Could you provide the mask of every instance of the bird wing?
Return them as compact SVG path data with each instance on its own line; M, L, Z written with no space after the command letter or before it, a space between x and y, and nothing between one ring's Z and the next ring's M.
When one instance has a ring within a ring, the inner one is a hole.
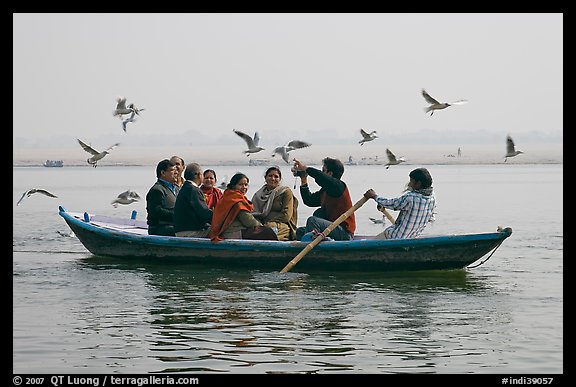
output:
M276 147L272 155L273 157L277 154L281 155L282 159L287 163L289 163L289 159L288 151L286 146L279 146L281 147Z
M515 145L513 139L509 136L507 136L507 153L509 154L515 152Z
M289 147L291 147L295 149L298 149L311 146L311 144L303 141L297 140L292 140L286 145Z
M122 109L126 109L126 98L122 96L120 96L116 98L117 104L116 108L117 110Z
M244 133L235 129L233 129L234 133L235 133L239 136L245 141L249 148L253 148L255 146L254 141L251 137Z
M126 191L125 191L121 193L116 197L118 198L128 198L130 196L130 192L132 191L128 190Z
M468 102L468 100L462 99L452 102L450 102L449 105L459 105L464 104Z
M36 189L35 191L36 193L40 193L46 195L46 196L56 198L57 196L43 189Z
M90 146L86 144L79 139L77 139L77 140L83 149L89 153L93 155L98 155L100 152L97 151Z
M396 158L394 154L387 148L386 147L386 151L389 162L395 162L396 160Z
M422 89L422 95L428 103L433 104L439 104L439 102L429 95L425 90L426 89Z
M112 150L116 147L120 145L120 143L116 143L114 144L107 149L106 149L105 153L106 153Z
M145 110L145 108L139 108L137 107L132 103L128 105L128 109L130 109L134 112L139 115L139 112Z
M21 205L20 204L22 201L30 191L28 190L24 192L20 198L17 203L17 205Z
M369 139L370 137L370 135L365 131L364 131L361 127L360 132L364 139Z
M129 197L136 199L140 199L141 198L139 194L137 192L129 190Z
M258 132L255 132L254 137L254 145L257 146L258 146L260 138L260 137Z

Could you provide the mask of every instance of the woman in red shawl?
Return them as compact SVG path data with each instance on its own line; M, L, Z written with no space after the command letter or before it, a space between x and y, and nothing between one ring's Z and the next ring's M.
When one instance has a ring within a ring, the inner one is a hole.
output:
M209 236L212 242L216 242L226 239L268 239L277 240L276 233L269 227L264 226L252 215L253 207L252 202L247 199L245 195L248 190L248 186L249 180L247 176L241 173L236 173L231 179L221 198L214 209Z
M223 195L222 191L218 188L214 186L217 180L215 171L211 169L206 169L203 174L204 177L203 182L200 188L203 192L207 204L209 209L214 209L217 203Z

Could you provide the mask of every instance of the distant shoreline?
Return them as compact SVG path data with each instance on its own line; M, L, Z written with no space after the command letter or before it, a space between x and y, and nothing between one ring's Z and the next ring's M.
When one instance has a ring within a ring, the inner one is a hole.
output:
M504 162L464 162L443 162L421 163L403 163L400 165L493 165L504 164ZM210 166L236 166L257 167L278 165L283 166L291 166L291 164L280 164L271 162L266 164L254 165L250 165L246 163L241 164L237 163L200 162L201 165ZM116 167L155 167L156 164L136 163L103 163L99 163L97 168ZM563 164L563 161L551 161L525 162L517 161L515 162L506 162L506 164L523 165L552 165ZM350 164L344 164L345 168L352 168L358 166L385 166L385 162L380 163ZM41 163L37 164L13 164L13 168L20 168L43 167L45 166ZM88 167L92 168L89 164L65 164L63 168L69 167L72 168ZM309 162L306 164L319 166L319 163L311 163ZM54 168L46 167L48 169L52 169Z
M347 167L349 160L358 165L383 165L387 164L386 148L390 148L397 157L404 156L406 165L455 165L497 164L504 163L505 148L504 144L432 144L421 145L389 144L367 144L363 146L351 145L313 145L308 148L298 149L290 153L290 160L296 158L310 165L319 165L324 157L339 158ZM267 149L247 157L243 152L244 147L240 145L224 145L216 147L132 147L118 147L98 163L98 167L111 166L156 166L158 161L176 155L181 156L186 163L196 162L202 165L227 166L249 166L250 159L257 165L287 165L280 157L272 157L272 149ZM88 166L86 160L90 155L79 148L68 149L13 149L13 167L42 166L45 161L54 159L63 160L64 168L74 166ZM527 144L521 148L525 153L508 159L507 164L563 164L563 144ZM457 156L459 147L461 151L461 157Z

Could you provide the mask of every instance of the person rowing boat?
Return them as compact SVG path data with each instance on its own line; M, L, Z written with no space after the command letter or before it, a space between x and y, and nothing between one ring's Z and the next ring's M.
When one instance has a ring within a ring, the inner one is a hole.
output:
M432 178L429 172L426 168L418 168L411 171L409 175L410 180L406 187L406 192L400 197L390 199L380 196L372 189L368 189L363 195L368 199L374 199L380 207L401 211L395 222L381 233L376 236L379 239L401 239L414 238L421 234L429 222L434 220L434 211L436 204L436 199L433 191L432 182Z

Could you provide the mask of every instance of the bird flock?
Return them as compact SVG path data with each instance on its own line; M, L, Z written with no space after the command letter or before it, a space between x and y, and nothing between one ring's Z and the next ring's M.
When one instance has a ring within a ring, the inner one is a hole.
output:
M430 113L431 117L436 110L442 110L452 106L465 104L469 101L465 99L461 99L451 102L440 102L434 98L423 88L421 91L422 96L429 105L424 108L424 113ZM242 152L248 156L266 149L259 145L260 139L259 131L254 132L253 137L237 129L232 131L245 141L248 148ZM277 147L273 150L272 157L280 155L285 162L289 164L289 152L306 147L310 147L310 143L298 140L291 140L288 144ZM374 141L379 137L376 130L372 130L369 132L363 128L360 128L361 139L357 142L362 146L366 143ZM393 165L397 165L406 161L404 156L397 157L389 148L386 148L386 155L388 162L384 165L387 170ZM508 159L524 152L520 150L516 150L512 138L508 135L506 141L507 141L506 152L504 162ZM461 155L459 147L457 156Z
M127 133L128 124L134 124L141 113L146 108L138 108L134 103L126 104L127 98L119 95L116 99L116 106L112 113L113 117L118 117L121 121L122 130ZM117 142L102 151L98 151L91 145L77 138L78 142L82 149L92 156L85 161L96 169L99 161L121 144ZM435 111L445 109L451 106L460 105L467 103L467 99L460 99L453 102L440 102L429 94L426 90L422 88L421 93L428 105L423 112L433 115ZM247 148L241 152L249 156L266 149L260 146L260 134L256 130L252 136L240 130L233 129L233 132L245 142ZM291 152L304 148L310 147L311 143L300 140L291 140L284 145L275 147L271 156L280 156L288 165L290 161L289 157ZM111 202L115 208L120 204L126 205L136 202L141 199L139 194L129 189L121 193ZM514 157L525 152L516 148L514 141L509 133L506 138L506 152L504 156L504 163L509 158ZM403 156L397 157L390 149L386 147L386 155L388 162L384 165L386 170L407 160ZM24 199L36 193L53 198L57 196L41 188L33 188L24 192L16 204L20 205ZM367 131L360 127L361 138L358 142L360 146L379 138L376 130Z
M116 99L116 106L112 113L113 117L118 117L121 121L121 125L124 132L127 133L127 126L129 123L133 123L137 120L136 116L139 116L142 111L147 110L144 108L139 108L133 103L126 105L127 98L123 96L118 96ZM115 148L121 144L118 142L112 145L102 152L98 151L84 141L77 139L78 142L83 150L93 155L87 159L87 163L95 168L98 166L97 162L102 159L107 155ZM127 119L123 117L127 115Z
M139 108L133 103L126 105L126 98L119 95L116 99L116 106L112 113L112 117L118 117L121 121L121 125L124 132L127 133L127 124L136 122L137 118L145 108ZM91 155L86 161L88 165L93 166L95 169L98 165L98 162L108 155L114 149L120 145L119 141L113 144L104 150L100 151L96 149L91 145L77 138L76 140L82 149ZM136 192L129 189L119 194L111 203L116 208L119 204L126 205L139 201L142 197ZM47 197L55 198L58 197L45 189L37 188L33 188L25 191L15 205L20 206L24 199L36 193L42 194Z

